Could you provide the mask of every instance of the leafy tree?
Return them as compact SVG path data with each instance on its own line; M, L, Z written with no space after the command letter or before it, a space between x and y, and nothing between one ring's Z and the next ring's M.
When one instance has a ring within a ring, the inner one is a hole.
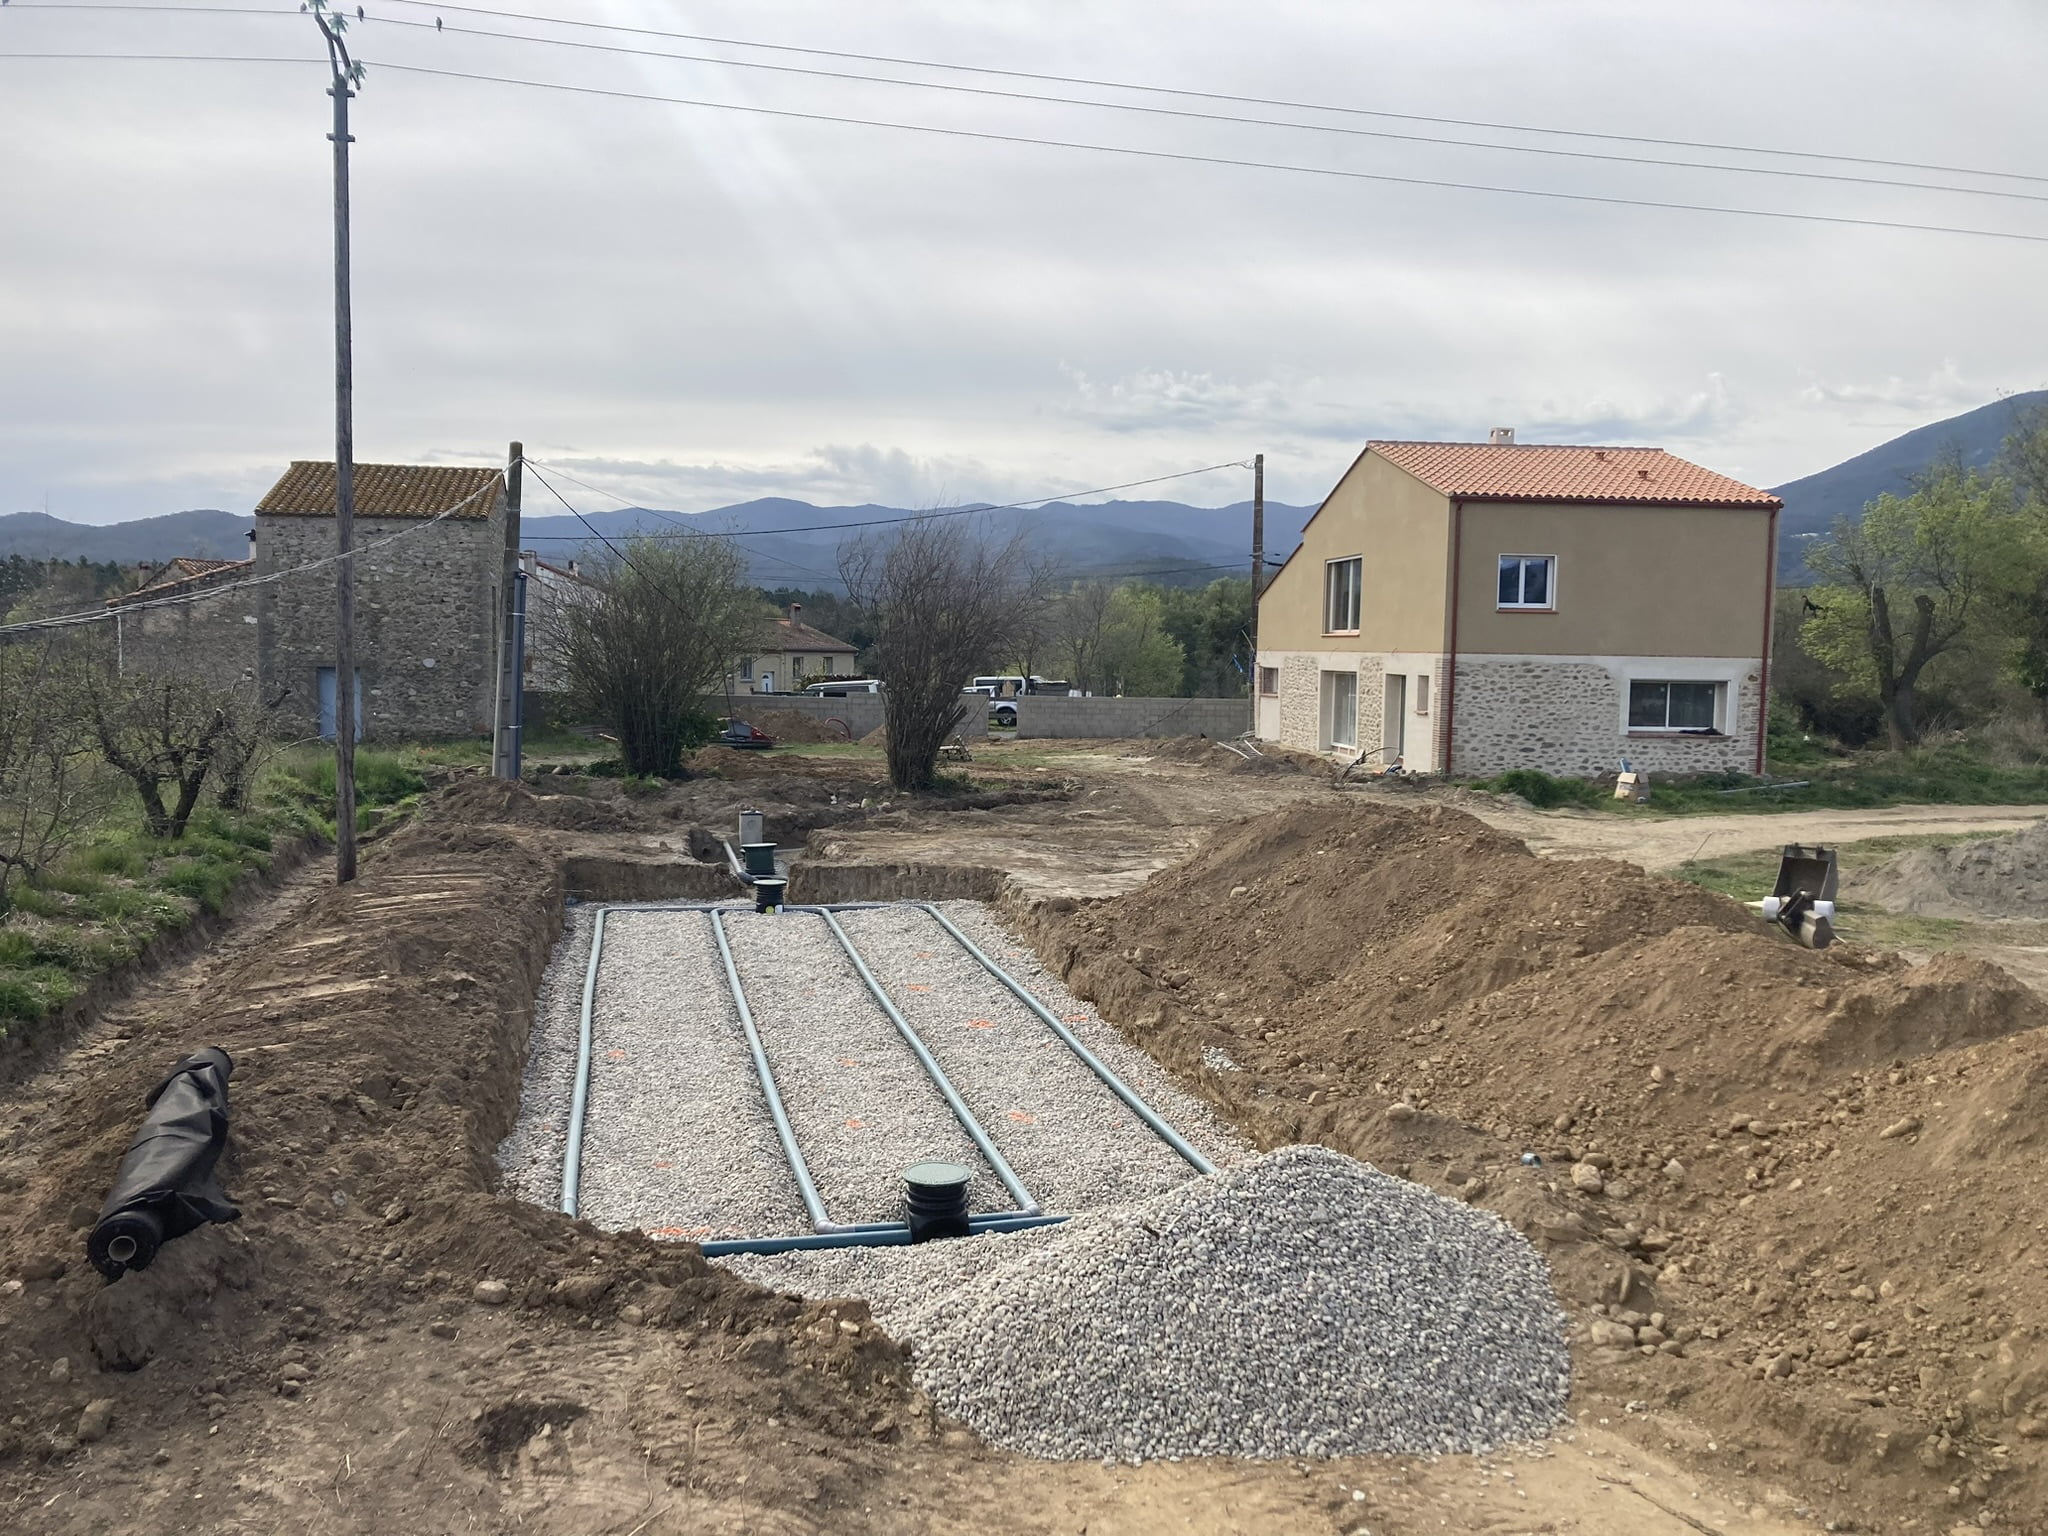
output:
M636 538L590 571L591 586L550 614L551 641L571 693L582 708L613 726L628 773L645 777L681 778L683 752L708 742L718 728L700 701L721 688L725 675L757 645L762 620L759 593L747 582L745 557L730 539L709 536L677 539Z
M1847 687L1873 690L1881 703L1890 745L1896 750L1913 746L1922 736L1918 694L1930 663L1966 645L1995 602L2021 532L2010 484L1951 463L1936 467L1908 497L1885 495L1868 506L1860 522L1838 518L1828 540L1808 556L1822 582L1810 595L1816 609L1800 632L1808 653L1839 673Z
M1181 646L1185 659L1183 679L1173 692L1196 697L1240 697L1246 695L1252 659L1248 648L1253 606L1249 578L1223 578L1199 588L1159 588L1164 610L1163 627Z
M927 791L934 786L939 750L981 699L962 695L973 675L1013 649L1022 625L1043 596L1044 573L1031 562L1021 534L998 546L970 519L923 517L897 526L892 535L860 538L841 548L841 570L851 597L872 623L874 671L884 684L882 695L891 783L901 791Z

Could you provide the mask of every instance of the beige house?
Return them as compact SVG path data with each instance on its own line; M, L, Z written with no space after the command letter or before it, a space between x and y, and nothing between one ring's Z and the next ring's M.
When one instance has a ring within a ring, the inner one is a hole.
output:
M1525 766L1560 775L1595 775L1630 766L1661 773L1761 771L1778 498L1655 449L1517 445L1504 428L1488 443L1370 442L1306 525L1301 546L1274 575L1259 601L1256 726L1260 739L1353 760L1473 778Z
M760 652L741 661L733 692L751 694L800 692L808 683L855 674L856 647L800 621L801 604L792 604L787 614L765 624Z

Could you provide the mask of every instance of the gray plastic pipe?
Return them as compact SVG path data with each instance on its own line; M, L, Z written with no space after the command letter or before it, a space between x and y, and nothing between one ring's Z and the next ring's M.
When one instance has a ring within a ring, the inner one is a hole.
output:
M831 1221L796 1140L765 1054L765 1050L743 991L719 910L711 909L708 914L738 1014L777 1135L797 1184L807 1213L818 1235L836 1234L846 1230Z
M578 1215L582 1137L587 1106L592 1055L593 1009L608 909L601 906L597 911L582 996L579 1029L578 1058L565 1145L561 1195L561 1210L572 1218Z
M968 1108L916 1032L883 991L843 928L828 909L818 913L837 937L864 984L901 1035L942 1094L953 1114L1018 1204L1017 1215L1038 1217L1043 1211Z
M908 1245L911 1240L908 1224L890 1223L832 1232L792 1236L703 1241L698 1247L706 1258L743 1254L765 1255L795 1251ZM1069 1218L1058 1215L1003 1213L970 1218L970 1236L1015 1231L1062 1223Z
M981 950L932 903L919 903L967 952L1033 1012L1066 1044L1068 1048L1160 1138L1202 1175L1214 1174L1216 1166L1190 1145L1104 1063L1087 1049L1041 1001Z

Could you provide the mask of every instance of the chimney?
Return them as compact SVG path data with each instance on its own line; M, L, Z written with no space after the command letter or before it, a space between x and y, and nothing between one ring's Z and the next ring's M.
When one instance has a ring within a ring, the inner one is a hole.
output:
M799 622L798 617L802 610L802 604L792 602L788 608L789 622L793 625Z
M567 563L567 569L570 576L574 577L579 574L579 561L572 556Z
M1515 440L1515 429L1511 427L1494 427L1489 434L1489 443L1493 445L1513 445Z

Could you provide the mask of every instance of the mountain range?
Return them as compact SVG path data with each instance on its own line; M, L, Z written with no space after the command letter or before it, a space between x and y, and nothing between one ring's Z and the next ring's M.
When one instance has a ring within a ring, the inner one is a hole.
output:
M1021 533L1032 553L1056 560L1070 576L1141 576L1190 586L1249 568L1250 502L1203 508L1170 501L1113 501L1084 504L1055 502L1030 511L1000 510L984 514L996 537ZM914 512L876 504L822 507L794 499L764 498L694 514L637 508L523 518L522 543L560 561L602 549L602 541L691 530L740 534L754 580L762 585L839 588L838 551L846 540ZM1840 515L1854 516L1879 494L1907 492L1915 476L1950 454L1968 467L1988 467L2027 411L2048 407L2048 390L2015 395L1912 430L1825 470L1770 488L1784 499L1779 556L1781 580L1803 579L1805 551ZM160 563L179 555L234 559L246 556L253 517L202 508L108 525L80 525L32 511L0 517L0 556ZM1313 507L1266 504L1266 544L1268 565L1277 565L1295 547Z

